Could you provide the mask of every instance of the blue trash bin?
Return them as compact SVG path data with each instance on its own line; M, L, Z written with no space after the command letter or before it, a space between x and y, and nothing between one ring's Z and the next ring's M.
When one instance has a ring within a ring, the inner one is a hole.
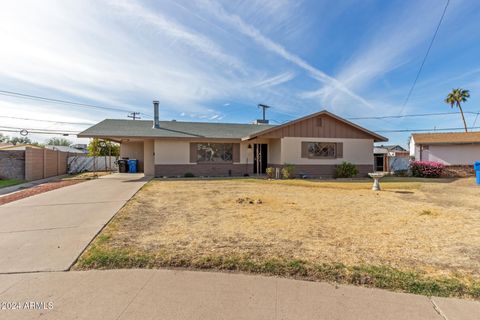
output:
M138 161L139 160L133 159L129 159L128 162L128 172L131 173L137 173Z
M474 164L474 168L476 175L476 182L479 186L480 184L480 161L476 161Z

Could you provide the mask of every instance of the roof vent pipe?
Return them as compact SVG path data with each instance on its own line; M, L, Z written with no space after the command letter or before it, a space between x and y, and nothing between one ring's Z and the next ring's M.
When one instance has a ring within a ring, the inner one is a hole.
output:
M159 101L155 100L153 101L154 111L154 119L153 128L160 128L159 115Z

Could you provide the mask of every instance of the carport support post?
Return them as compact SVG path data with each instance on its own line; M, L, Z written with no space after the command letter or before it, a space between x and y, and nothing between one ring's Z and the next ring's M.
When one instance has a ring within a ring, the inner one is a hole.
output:
M97 149L99 145L99 141L97 138L96 141L94 139L93 144L93 178L97 177L96 176L96 159Z
M112 141L108 140L109 144L108 145L108 153L109 157L108 168L109 172L113 171L111 169L111 142Z
M109 170L108 169L107 164L107 156L104 157L105 167L105 171ZM107 146L107 140L103 140L105 145Z

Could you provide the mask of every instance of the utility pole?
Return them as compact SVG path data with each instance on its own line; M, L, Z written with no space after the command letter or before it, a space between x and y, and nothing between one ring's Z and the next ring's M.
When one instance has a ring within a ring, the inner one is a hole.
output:
M140 112L132 112L126 117L132 118L134 120L141 119L139 115L140 115Z
M269 108L270 108L270 106L263 104L258 104L258 108L259 107L263 109L263 119L262 119L265 123L266 119L266 109Z

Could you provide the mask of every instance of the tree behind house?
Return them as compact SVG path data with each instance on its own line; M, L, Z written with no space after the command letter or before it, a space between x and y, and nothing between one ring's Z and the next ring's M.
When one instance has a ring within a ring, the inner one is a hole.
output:
M32 141L27 137L12 137L14 138L10 138L8 142L14 145L21 144L32 144Z
M115 143L108 141L102 141L98 139L94 138L90 142L87 148L88 150L88 155L91 156L119 156L120 154L120 146L116 143Z
M63 138L59 138L53 137L47 141L47 145L60 146L68 146L72 145L72 142L70 140Z

